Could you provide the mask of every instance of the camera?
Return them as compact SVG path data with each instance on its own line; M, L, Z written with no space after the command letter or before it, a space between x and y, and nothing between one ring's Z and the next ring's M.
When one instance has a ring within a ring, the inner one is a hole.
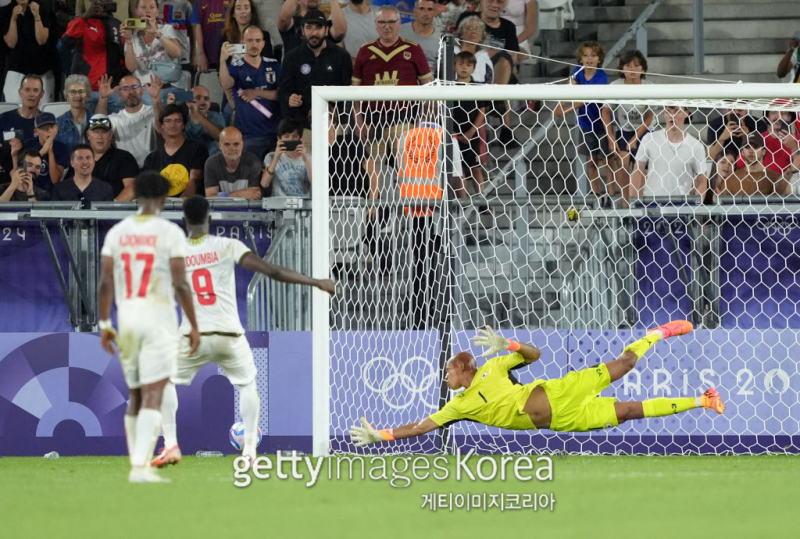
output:
M104 13L109 15L115 13L117 10L117 3L115 2L101 2L100 5Z
M280 142L282 142L286 151L295 151L300 143L303 141L299 140L284 140Z
M238 54L242 55L246 54L247 50L247 48L246 44L230 44L229 47L230 54Z
M127 18L124 23L124 27L130 29L145 29L147 26L147 20L143 18Z

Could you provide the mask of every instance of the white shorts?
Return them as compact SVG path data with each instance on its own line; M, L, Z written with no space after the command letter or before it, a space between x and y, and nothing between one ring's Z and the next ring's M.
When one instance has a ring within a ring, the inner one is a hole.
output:
M171 378L176 371L176 364L178 353L178 343L179 335L176 322L166 324L163 317L154 316L149 318L136 316L134 324L120 316L117 343L120 350L120 359L126 383L131 390L163 380Z
M178 385L190 385L198 370L204 366L212 362L222 367L231 383L238 386L246 385L254 381L257 373L251 348L245 336L241 335L237 337L217 335L202 335L199 349L194 355L190 356L190 339L186 336L181 336L177 366L177 373L172 378L172 382Z

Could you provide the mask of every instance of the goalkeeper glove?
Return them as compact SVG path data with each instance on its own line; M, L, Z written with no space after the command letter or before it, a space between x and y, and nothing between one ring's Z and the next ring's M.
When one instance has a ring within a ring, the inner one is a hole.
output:
M515 341L507 339L495 333L491 327L487 325L484 329L478 329L478 335L472 338L475 345L490 348L480 356L484 357L488 357L505 350L516 351L520 349L520 344Z
M354 426L350 428L350 432L351 440L355 443L355 447L361 447L383 441L389 441L395 439L391 429L384 429L379 431L373 428L367 420L362 417L361 420L362 427Z

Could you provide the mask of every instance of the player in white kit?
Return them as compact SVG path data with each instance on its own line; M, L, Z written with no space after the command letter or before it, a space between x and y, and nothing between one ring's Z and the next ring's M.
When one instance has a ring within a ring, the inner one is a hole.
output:
M136 215L125 218L108 231L101 253L101 276L98 295L102 347L111 354L115 353L112 343L116 342L130 398L125 418L125 430L132 467L129 477L130 482L166 482L148 464L157 440L163 389L176 369L179 333L174 298L177 294L186 322L187 350L197 350L200 339L185 270L186 242L184 233L177 225L159 217L171 184L157 173L142 173L134 181L134 192L140 207ZM110 319L112 300L116 300L119 331L118 337Z
M240 411L244 425L245 437L243 455L255 460L260 402L255 380L257 373L252 353L239 318L236 294L235 265L264 274L277 281L314 286L333 295L335 291L335 283L327 279L314 279L289 269L264 261L239 240L216 236L208 234L210 221L208 200L195 194L184 201L184 223L188 232L186 259L186 267L193 293L194 303L202 343L196 353L190 350L188 338L181 338L177 372L165 388L162 409L162 427L164 435L164 448L152 462L152 466L161 467L179 462L182 456L177 442L176 417L178 402L175 384L190 385L197 371L212 361L221 366L232 384L238 387L240 398ZM181 327L181 335L188 335L189 327L185 322Z

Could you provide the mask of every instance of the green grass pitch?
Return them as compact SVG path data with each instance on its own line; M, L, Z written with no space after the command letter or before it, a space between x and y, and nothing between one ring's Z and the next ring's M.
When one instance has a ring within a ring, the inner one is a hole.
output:
M387 537L436 538L501 538L510 537L618 539L631 538L796 538L800 527L800 456L565 457L553 459L554 479L550 482L520 482L513 478L488 482L456 481L452 458L448 481L414 481L408 488L393 488L385 481L327 480L325 470L316 485L307 489L300 480L255 480L246 488L233 487L233 458L187 458L163 473L172 484L127 484L128 461L125 457L0 458L0 536L10 538L47 537L70 538L116 537L223 538L242 536L281 538L380 538ZM423 493L523 493L552 491L557 499L554 512L530 509L478 511L421 509Z

